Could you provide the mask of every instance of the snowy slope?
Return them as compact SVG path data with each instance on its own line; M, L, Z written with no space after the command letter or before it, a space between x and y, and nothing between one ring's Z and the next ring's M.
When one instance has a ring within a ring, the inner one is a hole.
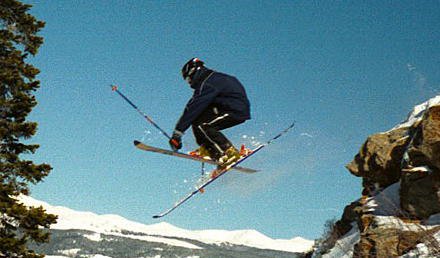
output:
M25 205L32 206L43 206L49 213L58 215L58 220L57 224L52 225L52 229L64 230L75 229L91 231L96 233L87 235L86 237L94 241L100 241L100 234L119 236L152 242L164 243L169 245L193 249L199 249L203 248L192 243L185 241L185 239L196 240L208 244L227 244L240 245L264 249L292 252L305 252L310 250L314 242L300 237L289 239L272 239L254 230L238 230L234 231L218 230L208 230L192 231L179 228L164 222L150 225L146 225L128 220L122 217L115 215L99 215L89 212L82 212L59 206L52 206L44 202L36 200L27 196L21 196L20 199Z

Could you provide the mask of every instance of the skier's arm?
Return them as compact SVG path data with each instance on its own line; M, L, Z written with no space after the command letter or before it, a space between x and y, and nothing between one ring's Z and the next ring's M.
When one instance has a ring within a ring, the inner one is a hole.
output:
M204 84L200 89L195 91L193 97L189 100L183 113L176 125L175 131L179 132L183 134L190 126L195 119L210 105L219 92L213 85L208 84Z

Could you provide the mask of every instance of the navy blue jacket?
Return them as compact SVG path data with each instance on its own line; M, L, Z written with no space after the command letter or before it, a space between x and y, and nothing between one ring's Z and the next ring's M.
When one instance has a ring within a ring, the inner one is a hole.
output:
M243 86L235 77L203 68L195 77L194 82L190 85L194 90L193 96L188 102L181 117L176 125L175 130L184 133L191 125L196 118L207 108L211 106L215 106L222 112L227 113L234 119L244 121L250 119L250 104Z

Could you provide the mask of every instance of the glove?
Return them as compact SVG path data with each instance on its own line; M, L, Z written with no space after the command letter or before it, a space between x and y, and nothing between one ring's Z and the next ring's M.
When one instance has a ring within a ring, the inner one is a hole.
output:
M180 132L175 130L172 135L171 140L170 138L169 143L173 151L176 151L182 148L182 140L181 140L183 133Z

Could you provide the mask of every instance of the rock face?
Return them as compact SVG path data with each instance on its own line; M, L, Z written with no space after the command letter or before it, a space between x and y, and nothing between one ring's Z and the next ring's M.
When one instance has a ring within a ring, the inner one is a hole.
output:
M433 214L440 212L440 105L436 105L428 108L422 120L417 127L414 134L413 139L408 147L408 159L407 166L402 169L402 175L401 179L402 185L401 189L402 207L412 215L421 218L426 218Z
M410 147L409 145L408 154L412 166L424 166L426 165L433 169L440 170L440 104L435 106L428 108L422 120L416 129Z
M410 140L408 136L410 130L407 128L401 128L385 133L380 133L369 137L351 163L347 165L348 170L354 175L363 178L364 195L366 195L378 188L386 187L398 181L399 181L401 173L401 161Z
M440 257L440 107L440 95L430 100L416 107L405 122L389 131L372 135L367 139L354 159L345 167L355 176L362 177L363 186L362 197L345 208L342 218L336 222L332 233L334 246L324 250L318 246L313 256L318 257L322 256L327 257L341 256L352 257ZM354 233L356 229L360 237L347 236ZM355 243L345 240L349 238L359 240ZM341 251L340 246L344 246L345 250ZM347 242L352 243L347 246Z
M403 171L401 182L401 191L400 189L401 207L414 217L423 219L428 217L433 214L440 213L440 170L436 169L427 170L423 169L413 169L409 170Z

